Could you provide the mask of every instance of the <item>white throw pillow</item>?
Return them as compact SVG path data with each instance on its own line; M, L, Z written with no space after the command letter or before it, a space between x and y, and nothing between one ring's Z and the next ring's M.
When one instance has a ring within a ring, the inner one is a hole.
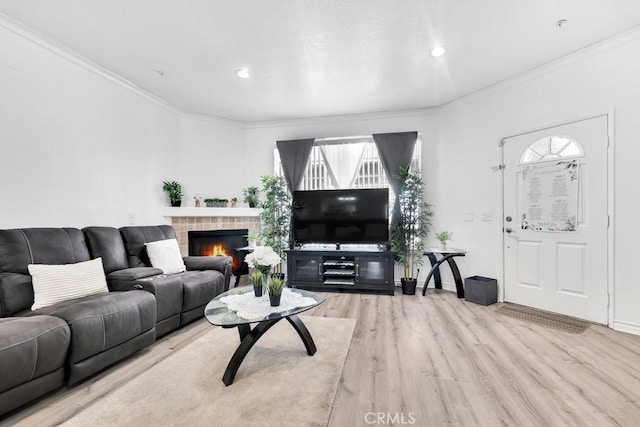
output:
M108 289L101 257L94 260L72 264L55 265L37 264L29 264L28 269L32 279L34 294L34 303L30 309L34 310L52 305L60 302L95 294L107 293Z
M163 270L164 274L169 274L187 271L176 239L168 239L146 243L145 244L149 258L153 267L158 268Z

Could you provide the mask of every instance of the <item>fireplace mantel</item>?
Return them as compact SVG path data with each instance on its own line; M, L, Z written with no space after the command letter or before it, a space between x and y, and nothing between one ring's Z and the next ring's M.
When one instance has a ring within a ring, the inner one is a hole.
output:
M215 207L211 208L203 207L164 207L162 211L163 216L168 217L258 217L261 209L240 207L232 208L227 208Z

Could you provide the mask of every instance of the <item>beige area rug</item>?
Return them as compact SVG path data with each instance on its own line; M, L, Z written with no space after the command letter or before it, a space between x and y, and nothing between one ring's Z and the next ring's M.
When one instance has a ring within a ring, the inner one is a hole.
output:
M228 363L239 342L238 328L226 329L211 326L211 331L85 409L62 425L69 426L321 426L327 424L355 326L355 319L346 319L300 316L312 335L317 348L315 355L308 357L304 344L289 323L283 320L269 330L251 349L237 373L233 384L226 388L221 379Z
M555 329L574 334L580 334L586 331L589 327L591 323L563 315L548 312L524 306L509 303L505 303L496 309L496 312L513 318L533 323L538 325Z

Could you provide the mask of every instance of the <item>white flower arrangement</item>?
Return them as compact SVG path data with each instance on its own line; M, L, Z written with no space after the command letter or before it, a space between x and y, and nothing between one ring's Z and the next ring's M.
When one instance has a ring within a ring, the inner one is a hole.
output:
M265 246L259 246L252 252L248 254L245 258L245 260L250 268L255 268L263 272L266 271L270 271L272 267L278 266L281 262L281 258L271 247Z

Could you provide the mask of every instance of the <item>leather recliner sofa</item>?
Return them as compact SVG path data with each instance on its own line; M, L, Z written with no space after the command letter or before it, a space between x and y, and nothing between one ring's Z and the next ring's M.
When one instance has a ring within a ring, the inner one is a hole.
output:
M156 338L202 316L206 304L218 294L228 289L231 271L231 257L184 257L187 272L164 275L161 269L152 268L145 251L145 243L176 237L171 226L143 226L118 229L110 227L89 227L83 230L72 228L32 228L0 231L0 416L66 383L72 385L123 359L154 342ZM102 257L109 292L66 301L33 311L34 294L28 264L72 264Z
M110 290L117 291L144 289L157 296L157 322L156 327L157 335L161 336L181 326L202 317L205 305L219 294L228 290L231 274L231 257L218 256L214 257L191 256L183 257L187 271L166 275L159 269L152 267L145 249L145 243L161 240L176 238L174 229L168 225L158 226L130 226L119 229L108 227L88 227L83 230L93 258L102 257L105 272Z

